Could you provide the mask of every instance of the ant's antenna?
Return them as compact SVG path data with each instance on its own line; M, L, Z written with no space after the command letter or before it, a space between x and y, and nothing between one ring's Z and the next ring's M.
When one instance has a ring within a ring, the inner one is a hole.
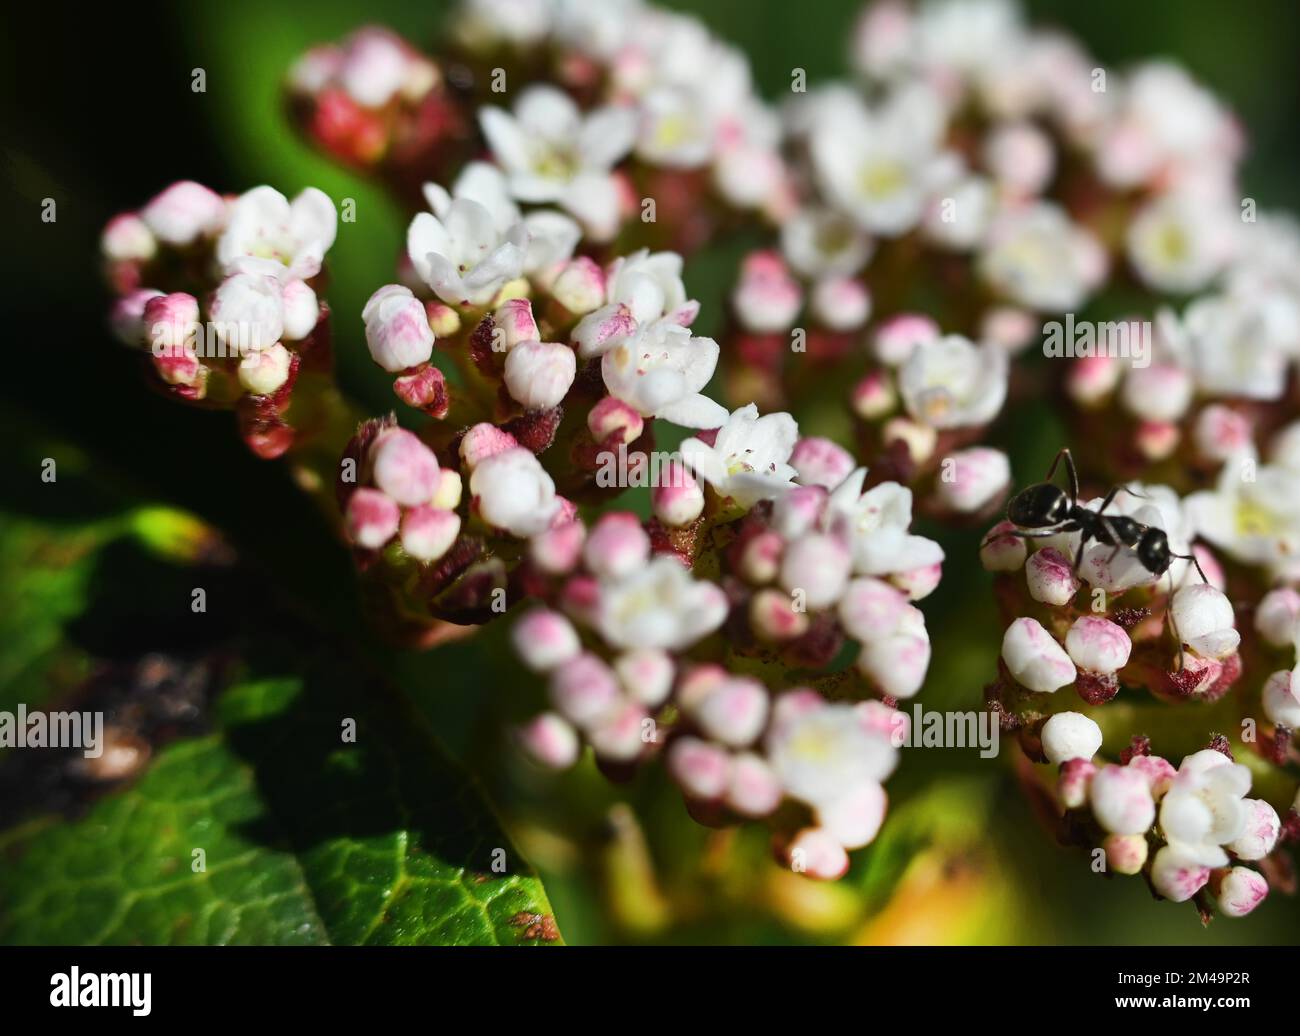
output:
M1203 582L1207 584L1210 582L1206 576L1201 566L1198 558L1193 554L1182 555L1176 554L1171 554L1172 558L1191 561Z

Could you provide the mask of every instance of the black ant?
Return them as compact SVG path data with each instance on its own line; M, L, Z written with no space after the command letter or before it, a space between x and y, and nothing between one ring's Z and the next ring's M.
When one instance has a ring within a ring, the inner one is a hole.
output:
M1112 561L1124 547L1132 548L1141 565L1158 578L1166 573L1175 559L1188 560L1194 565L1203 582L1208 582L1197 558L1191 554L1178 554L1171 551L1166 531L1139 522L1127 516L1104 514L1107 508L1121 489L1140 496L1123 486L1113 486L1096 511L1080 505L1078 475L1070 450L1063 447L1055 457L1044 481L1027 487L1012 498L1007 509L1007 519L1019 528L996 535L1010 535L1028 539L1078 532L1081 536L1073 567L1077 576L1087 543L1092 540L1115 547L1108 561ZM1051 482L1063 458L1071 484L1068 492ZM1182 655L1181 640L1175 626L1173 631L1179 642L1180 664ZM1173 580L1170 574L1170 603L1173 595ZM1172 613L1168 612L1170 622L1173 627Z

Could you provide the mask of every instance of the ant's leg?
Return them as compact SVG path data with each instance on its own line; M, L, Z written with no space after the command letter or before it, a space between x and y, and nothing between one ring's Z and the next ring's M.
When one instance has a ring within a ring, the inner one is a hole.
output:
M1191 561L1203 582L1208 584L1209 582L1199 562L1199 560L1194 554L1182 555L1173 554L1171 557L1178 559Z
M1166 619L1175 638L1178 650L1178 672L1183 670L1185 661L1181 635L1178 631L1172 608L1175 591L1171 570L1168 570L1170 589L1166 604Z
M1061 460L1065 460L1071 487L1071 503L1077 502L1079 494L1079 482L1076 468L1069 448L1065 447L1058 452L1049 469L1045 480L1050 482Z

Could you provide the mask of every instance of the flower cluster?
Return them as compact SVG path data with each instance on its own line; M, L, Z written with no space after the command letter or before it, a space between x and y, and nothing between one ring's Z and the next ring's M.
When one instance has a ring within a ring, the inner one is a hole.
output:
M1067 841L1092 848L1103 872L1144 876L1155 894L1176 903L1194 899L1207 920L1213 911L1227 917L1242 917L1254 910L1270 891L1269 873L1277 875L1275 851L1283 841L1300 836L1300 815L1293 805L1285 824L1267 800L1248 797L1253 785L1250 767L1234 762L1225 738L1184 758L1178 766L1152 753L1149 738L1135 738L1114 763L1098 756L1104 740L1100 726L1085 714L1063 710L1036 724L1031 735L1038 760L1058 767L1056 797L1064 813L1063 826Z
M118 296L111 310L111 325L121 342L148 353L158 384L176 399L236 409L242 437L255 454L270 459L292 447L299 432L283 416L298 378L311 371L328 377L330 358L322 306L316 292L324 258L336 235L336 211L325 194L309 187L292 201L266 185L228 199L197 183L184 181L171 185L138 211L115 216L104 229L101 242L107 278Z
M644 524L627 511L605 514L587 531L579 519L551 525L532 537L520 585L538 601L513 626L513 643L524 664L548 679L550 708L521 728L520 741L537 762L556 769L574 765L586 743L604 769L616 774L661 754L696 818L713 824L771 816L778 854L797 871L819 878L838 878L848 867L847 851L872 842L885 816L883 781L897 765L897 735L906 718L893 708L897 699L917 695L929 666L930 644L922 613L911 603L937 586L943 554L936 543L910 533L910 492L893 482L862 492L865 474L845 451L823 439L800 439L788 414L759 415L750 405L704 439L686 440L670 479L652 492L654 518ZM792 669L822 671L824 686L800 686L775 693ZM849 640L856 645L856 673L834 672L830 665ZM721 571L719 582L694 578L692 571ZM773 816L787 799L800 808Z

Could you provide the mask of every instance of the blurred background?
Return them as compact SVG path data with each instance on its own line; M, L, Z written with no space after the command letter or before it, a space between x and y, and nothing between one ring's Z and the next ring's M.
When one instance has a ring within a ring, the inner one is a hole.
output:
M368 638L347 553L276 464L257 462L231 433L229 414L193 412L153 394L107 332L97 263L99 230L115 212L138 206L175 179L193 178L226 193L268 182L290 196L308 184L356 202L357 222L342 225L328 261L338 375L345 390L372 414L391 409L391 386L367 358L359 313L367 296L391 277L406 219L381 191L316 155L290 132L280 107L280 79L294 57L313 43L337 39L366 21L388 25L421 46L436 42L446 3L225 0L221 4L148 6L131 13L35 4L7 11L0 46L6 128L2 154L8 247L2 251L6 338L1 376L0 555L19 558L15 529L84 530L140 503L176 506L220 530L257 577L285 588L325 636L345 638L406 687L451 754L483 780L512 836L541 873L566 941L1087 943L1091 942L1293 942L1300 908L1280 895L1247 919L1201 926L1193 908L1155 903L1140 880L1106 880L1090 871L1085 856L1058 848L1017 785L1009 751L995 761L958 749L904 755L884 833L837 885L809 883L770 864L764 831L716 832L693 824L659 767L624 786L611 786L589 766L545 783L520 770L500 740L504 720L527 712L526 679L501 648L499 627L425 655L392 651ZM1032 18L1071 30L1108 67L1155 56L1177 59L1237 111L1251 141L1242 186L1263 207L1300 210L1300 78L1294 72L1300 8L1288 0L1235 5L1097 0L1089 5L1027 4ZM748 53L765 96L787 89L791 67L804 67L812 84L845 73L844 49L858 4L828 0L701 0L665 5L691 11ZM942 591L926 603L936 659L921 699L927 708L977 709L996 665L1000 628L970 534L941 536L950 556ZM0 597L0 607L26 608L5 618L0 681L25 677L19 642L34 629L57 637L58 562ZM1003 415L993 442L1010 452L1018 482L1045 469L1062 436L1042 401ZM687 267L687 285L703 303L700 332L716 331L737 253L705 251ZM30 472L44 456L56 456L87 490L54 506ZM39 221L45 197L58 199L57 223ZM152 569L126 567L116 578L148 582ZM206 70L206 93L189 88L195 67Z

